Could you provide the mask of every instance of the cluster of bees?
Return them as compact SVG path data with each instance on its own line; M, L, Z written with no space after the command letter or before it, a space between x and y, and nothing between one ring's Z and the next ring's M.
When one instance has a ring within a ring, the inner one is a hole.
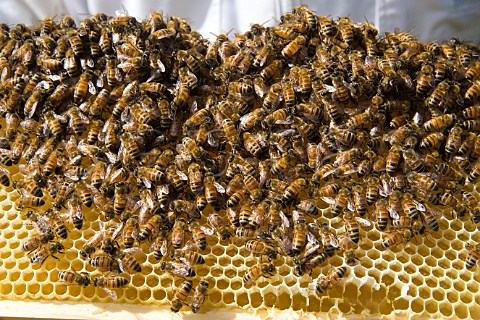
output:
M480 68L479 49L454 39L445 43L421 43L408 32L387 33L383 36L368 22L356 23L345 17L334 19L317 15L303 6L285 14L274 28L255 24L245 34L236 34L233 40L223 33L211 42L204 39L183 20L153 12L142 22L123 14L113 18L100 14L84 19L78 27L68 15L59 21L47 18L36 28L0 26L0 109L7 122L0 143L0 183L16 188L20 194L15 206L38 233L22 245L34 265L63 252L62 239L68 239L70 224L81 231L88 207L97 213L101 229L88 239L78 254L103 274L96 277L70 270L59 271L59 280L68 284L103 287L114 298L114 289L128 286L128 275L143 270L135 256L146 242L160 269L176 277L187 278L172 294L172 311L178 311L186 304L196 313L208 294L209 280L196 278L195 266L206 263L202 255L213 236L224 245L231 242L251 252L260 262L247 270L242 280L248 285L276 273L275 261L281 256L292 259L296 276L309 275L336 254L343 254L346 265L333 269L316 279L316 292L320 295L339 282L359 260L356 251L362 239L362 227L375 227L384 234L379 249L391 248L440 229L439 219L468 219L480 223L480 207L472 189L480 174ZM472 268L480 259L480 250L470 244L466 267ZM24 177L12 182L7 168L17 164ZM337 220L345 227L334 229L328 226Z

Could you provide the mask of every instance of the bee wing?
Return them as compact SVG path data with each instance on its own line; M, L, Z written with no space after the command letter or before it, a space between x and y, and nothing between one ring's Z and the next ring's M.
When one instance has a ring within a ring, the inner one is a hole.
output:
M207 235L212 235L214 234L214 230L212 228L208 228L203 226L199 226L200 230L201 228L203 232Z
M111 298L115 300L117 299L117 295L116 292L107 288L102 288Z
M188 177L185 173L180 170L176 170L177 175L179 176L181 180L186 181L188 181Z
M335 204L335 198L329 197L321 197L319 198L328 204L332 205Z
M429 206L427 206L425 212L427 211L427 210L431 212L435 217L440 218L438 217L443 217L443 212L436 208Z
M390 217L394 220L398 220L400 217L398 212L391 206L390 207L389 205L388 210L390 214Z
M279 213L280 219L281 217L283 227L285 228L289 228L290 226L290 220L289 222L288 218L283 211L280 211Z
M368 220L360 217L355 217L355 219L360 225L365 226L371 226L371 221Z
M143 182L144 186L148 189L151 189L152 186L151 181L144 176L143 176L139 179Z
M413 200L413 201L415 205L417 210L423 212L424 212L428 209L426 207L423 203L416 201L418 200Z
M328 92L332 93L336 91L336 88L334 86L326 85L328 84L323 84L323 86Z
M217 192L222 193L226 193L226 191L224 187L219 183L218 182L214 182L214 186L216 187Z
M122 230L124 226L124 223L123 222L119 224L116 228L112 235L112 239L116 239Z
M96 90L95 84L91 81L88 82L88 87L89 89L88 90L90 94L95 95L97 93Z
M355 212L355 205L353 200L350 196L348 199L348 202L347 207L349 211L354 212Z
M335 248L339 248L340 246L336 237L332 234L330 234L329 237L330 237L330 241L331 245Z

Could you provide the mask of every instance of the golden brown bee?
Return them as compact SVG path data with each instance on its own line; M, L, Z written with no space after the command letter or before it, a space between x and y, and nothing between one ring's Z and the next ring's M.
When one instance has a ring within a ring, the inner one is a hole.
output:
M186 222L182 219L179 219L177 220L176 220L172 230L171 237L172 246L176 249L180 249L184 244L185 240Z
M475 145L476 144L477 136L476 134L472 132L468 132L464 138L464 139L461 144L458 151L458 155L462 156L466 155L471 152Z
M41 264L50 256L54 257L55 259L59 259L54 255L57 253L63 253L62 250L64 250L64 246L59 242L54 242L56 243L50 243L44 246L41 246L39 250L33 254L30 258L30 262L33 264L41 263Z
M177 249L170 254L171 258L179 260L185 264L191 267L192 267L198 264L204 264L205 262L204 258L198 253L195 251L184 249Z
M417 80L416 93L417 97L424 97L429 89L432 82L432 76L433 70L432 66L428 65L429 64L424 64L417 78Z
M408 167L415 172L421 172L425 170L425 165L421 158L420 157L415 151L411 149L408 149L403 151L403 157Z
M384 238L380 246L380 249L385 250L383 249L394 247L404 242L405 241L409 241L412 237L412 232L408 229L403 229L401 230L395 230L387 234Z
M47 245L51 240L52 242L54 238L54 234L52 232L48 232L40 235L29 238L29 239L22 243L22 251L30 253L35 250L42 246Z
M382 231L385 230L388 225L389 217L389 212L387 208L387 200L383 199L379 199L375 204L376 210L375 208L375 213L377 225L378 229Z
M245 244L246 249L253 253L255 255L265 255L271 259L276 259L278 253L277 252L274 248L268 245L264 242L259 240L251 239L253 240L248 240Z
M466 70L465 75L466 78L473 81L474 80L476 80L480 75L480 62L476 61L478 62L476 62Z
M302 178L298 178L291 183L290 184L285 190L282 197L282 201L285 205L289 203L290 203L297 198L301 191L306 189L308 186L308 181Z
M274 60L260 72L260 77L264 80L266 81L272 78L277 74L280 72L283 67L283 62L279 60Z
M358 260L356 257L355 250L357 249L357 245L353 240L352 238L344 234L338 236L338 247L342 250L344 255L345 261L347 265L351 266L355 265L356 260Z
M424 222L428 227L434 231L438 231L439 230L439 226L438 221L435 215L437 213L435 213L428 208L425 209L427 210L424 210L420 211L422 218Z
M371 205L375 203L379 196L379 188L380 180L377 176L373 176L368 179L367 183L366 192L366 197L368 205Z
M318 20L320 27L320 32L323 36L328 37L329 37L333 36L334 32L335 32L333 23L332 22L328 17L324 16L318 16Z
M426 175L421 174L416 172L412 172L407 176L407 180L411 183L417 186L422 189L426 190L427 191L436 191L438 188L438 184L432 179Z
M93 72L90 70L85 70L81 75L75 88L74 93L74 99L77 103L82 102L86 99L88 92L92 93L91 85L92 86L91 80L93 76Z
M302 252L306 245L307 239L307 226L306 221L302 220L295 223L294 226L292 242L292 252L294 255L298 255L301 251Z
M202 279L197 286L191 299L191 303L190 307L191 307L193 313L197 313L200 309L204 302L206 298L209 284L207 280Z
M97 277L93 279L92 283L94 287L100 287L104 289L113 299L117 298L115 292L110 290L111 289L123 288L127 286L129 282L129 280L123 277L112 274L112 275L103 276L101 277Z
M101 271L109 271L111 272L120 271L118 261L109 255L101 255L93 258L89 260L89 264L93 267L97 268Z
M405 193L404 192L403 197L401 204L403 211L406 213L408 217L412 219L416 219L418 217L419 213L419 212L413 198L413 195L410 193Z
M344 278L347 272L347 267L343 266L338 268L334 268L329 271L326 276L321 275L319 279L315 288L317 295L321 295L322 294L329 288L335 285L343 278Z
M158 215L153 215L146 223L145 225L140 225L140 230L138 236L138 241L144 241L152 236L156 231L159 227L161 222L162 222L162 218Z
M207 220L209 224L213 227L221 239L225 241L231 237L230 231L228 230L228 226L225 222L221 216L216 213L213 213L208 216Z
M52 227L58 237L65 239L67 238L67 230L64 222L61 218L57 212L52 209L51 209L46 212L45 211L45 215L48 219L49 223Z
M401 147L397 145L393 145L387 155L386 160L386 171L389 175L393 175L396 172L401 160L402 153L402 149Z
M299 36L298 36L289 43L282 49L281 53L285 58L289 58L296 54L306 43L307 39L303 36L301 35Z
M188 266L183 263L173 261L169 262L163 261L160 269L168 272L173 275L180 277L194 277L196 274L194 270Z
M120 139L122 143L125 148L126 155L130 158L134 160L138 160L140 156L140 150L132 134L128 132L125 132L121 134Z
M293 85L290 81L282 81L282 89L283 97L285 104L285 106L289 109L287 110L292 110L295 105L295 91ZM280 117L280 119L277 115L275 120L284 120L287 118L285 117ZM283 110L285 109L280 109L273 113L281 111L279 110ZM264 119L266 120L269 116L268 116Z
M450 131L446 141L445 147L445 151L447 156L454 154L458 151L460 147L462 142L461 139L462 130L459 126L454 126Z
M246 285L251 284L255 281L262 276L266 277L271 276L273 275L275 271L275 267L273 264L269 263L265 263L265 264L254 265L254 266L250 268L246 274L244 275L243 280Z
M439 149L441 144L442 144L445 137L443 133L439 132L434 132L427 135L421 140L420 144L420 148L427 149Z
M444 99L447 93L450 88L450 85L445 81L441 81L437 86L432 93L427 99L426 102L427 107L432 108L438 107L440 104Z
M480 95L480 80L476 80L467 90L465 93L465 94L464 98L466 103L471 102L477 99Z
M59 281L64 283L67 284L74 284L86 287L90 285L91 281L89 274L85 272L82 272L78 273L74 271L66 270L62 270L58 272L58 277Z
M318 266L319 266L328 259L328 255L324 253L318 253L316 250L315 252L306 257L306 259L301 260L299 264L294 267L294 274L299 277L311 271Z
M185 280L181 285L175 292L173 297L171 301L172 306L171 307L171 311L175 312L179 312L179 311L186 302L188 296L192 288L192 281L190 280Z
M80 67L79 66L76 59L74 52L70 47L65 53L65 56L63 64L64 68L67 72L70 77L75 77L79 76Z
M467 251L468 249L467 255L465 259L465 268L467 269L471 269L476 266L480 265L479 260L480 262L480 251L479 246L478 244L474 245L467 243L466 246Z

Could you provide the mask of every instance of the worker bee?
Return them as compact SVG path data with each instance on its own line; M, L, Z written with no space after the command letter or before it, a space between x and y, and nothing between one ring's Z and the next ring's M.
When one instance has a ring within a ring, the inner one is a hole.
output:
M192 233L192 238L194 241L197 247L201 250L205 250L207 245L206 238L206 233L207 233L204 229L206 228L203 228L196 223L191 221L190 226L190 230Z
M271 276L273 275L275 271L275 267L273 264L269 263L264 263L266 264L255 265L244 275L243 280L246 285L251 284L255 281L262 276L266 277Z
M101 271L114 272L119 272L120 268L117 260L111 256L109 255L99 255L89 260L89 264L93 267L97 268Z
M289 185L285 190L282 197L282 201L285 205L289 203L290 203L297 198L301 191L306 189L308 186L308 181L302 178L298 178L291 183Z
M420 143L420 148L429 149L439 149L444 139L445 138L443 133L439 132L435 132L429 134L424 137Z
M424 97L429 89L433 79L432 78L432 74L434 70L432 66L428 64L423 64L422 67L417 79L416 93L417 97Z
M285 58L289 58L296 54L306 43L306 39L304 36L300 35L301 36L298 36L289 43L282 49L281 53Z
M138 236L138 241L144 241L149 238L156 233L159 227L162 220L161 216L157 215L153 215L152 217L148 219L145 225L140 224L140 230Z
M478 244L474 245L467 243L466 246L467 251L468 249L467 255L465 259L465 268L467 269L471 269L475 266L476 266L480 265L479 260L480 262L480 251L479 246Z
M173 297L171 301L172 306L171 307L171 311L175 312L179 312L179 311L186 302L188 296L192 288L192 281L190 280L185 280L181 285L175 292Z
M276 259L278 252L272 247L268 245L263 241L254 239L250 240L248 240L245 244L246 249L253 253L255 255L265 255L271 259Z
M315 268L323 263L328 259L328 255L324 253L317 253L319 254L314 254L312 258L311 256L300 263L294 267L294 275L298 276L298 277L302 276L308 272L310 272Z
M48 221L54 231L58 237L65 239L67 238L67 230L64 222L58 213L54 209L50 209L45 212L45 216L48 218Z
M41 263L41 264L50 256L58 260L58 258L54 255L57 253L63 253L64 247L61 242L56 242L54 243L50 243L44 246L41 246L39 250L33 254L30 258L30 262L33 264Z
M81 74L77 84L74 91L74 98L75 102L79 103L84 101L86 98L88 93L93 94L91 95L96 94L96 90L94 85L92 81L91 81L93 77L93 73L94 72L89 69L87 70L86 70Z
M207 219L209 224L213 227L219 236L223 241L227 240L231 235L227 225L224 221L222 217L216 213L213 213L209 215Z
M377 176L373 176L369 178L367 182L366 193L367 205L371 205L375 203L379 196L379 192L380 180Z
M149 249L149 251L153 253L154 259L158 261L164 256L167 254L167 247L168 243L167 238L167 234L165 230L161 230L159 234L156 238L152 243Z
M402 229L400 230L395 230L387 234L382 241L382 242L379 248L383 250L387 248L392 248L404 242L405 241L409 241L412 237L412 231L408 229Z
M193 313L197 313L199 311L205 300L207 295L208 289L209 284L207 280L202 279L197 286L191 299L191 303L190 307L191 307Z
M183 219L179 219L177 220L176 220L171 233L171 239L172 245L175 249L179 249L184 245L185 237L186 223Z
M195 271L185 264L181 262L172 261L166 262L168 261L164 261L161 265L161 269L162 271L166 271L173 275L180 277L193 277L196 275Z
M431 178L426 175L415 172L412 172L408 174L407 179L409 182L427 191L436 191L438 188L438 184Z
M90 285L91 281L89 274L85 272L82 272L78 273L74 271L66 270L62 270L58 272L58 276L59 282L61 282L67 284L73 284L82 286L86 287Z
M179 260L183 263L191 267L192 267L198 264L203 264L206 262L205 261L202 255L201 255L195 251L190 250L183 248L185 249L178 249L174 250L171 254L171 258L175 260Z
M49 242L54 240L54 234L51 232L46 232L48 233L44 233L37 236L31 237L21 244L22 251L30 253L42 246L47 245Z
M426 208L424 209L426 210L420 210L421 215L422 219L427 226L434 231L438 231L439 230L439 226L438 221L436 216L437 216L441 214L430 207Z
M129 280L128 279L114 274L110 274L110 275L99 277L94 278L92 282L93 286L102 288L106 291L108 295L114 299L118 298L117 297L116 293L112 290L111 289L123 288L127 286L129 282Z
M475 80L475 82L469 87L465 93L464 98L467 103L471 102L477 99L480 94L480 80Z
M319 278L315 288L317 295L321 295L322 294L329 288L337 284L343 278L344 278L347 272L347 267L343 266L338 268L333 268L328 272L326 276L322 275Z
M72 223L76 229L80 230L83 226L84 216L78 197L74 196L71 196L67 204L68 214L72 221Z

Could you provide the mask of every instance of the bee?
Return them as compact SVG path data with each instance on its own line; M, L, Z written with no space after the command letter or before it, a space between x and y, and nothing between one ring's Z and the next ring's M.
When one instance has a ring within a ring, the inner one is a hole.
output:
M286 58L290 58L294 55L305 45L307 40L305 36L299 35L301 36L298 36L289 43L282 49L281 54Z
M480 75L480 62L477 61L467 69L465 73L465 77L469 80L473 81L477 79Z
M177 249L170 254L171 258L175 260L179 260L185 264L191 267L192 267L198 264L205 264L205 260L204 259L200 254L195 251L190 250L186 249Z
M66 181L62 181L59 185L58 189L56 193L55 200L53 203L53 207L58 210L60 210L64 205L73 188L73 184Z
M78 273L73 271L66 270L62 270L58 272L58 277L59 281L68 284L74 284L86 287L90 285L91 281L89 274L85 272Z
M121 271L117 260L109 255L101 255L93 258L89 260L89 264L93 267L94 267L102 271L115 272Z
M284 102L286 107L290 110L295 106L295 92L293 86L293 84L289 81L282 81L282 90ZM276 113L283 111L285 115L285 116L275 119L276 118L274 115L273 119L277 120L285 120L287 115L285 110L283 109L278 109L273 113L278 112ZM265 119L265 120L270 117L268 115Z
M175 312L179 312L179 310L184 306L182 305L187 303L186 302L188 296L192 288L192 281L190 280L185 280L181 285L175 292L173 297L171 301L172 306L171 307L171 311Z
M439 226L438 221L436 217L436 211L435 213L431 210L427 208L426 210L421 210L420 212L423 220L428 227L434 231L438 231L439 230Z
M282 201L285 205L286 204L290 203L297 198L301 191L306 189L308 186L308 181L302 178L298 178L288 185L288 186L285 190L282 197Z
M409 182L417 186L421 189L423 189L427 191L434 191L438 190L438 184L432 179L426 175L421 174L416 172L412 172L408 174L407 179Z
M443 133L439 132L434 132L425 136L420 143L420 148L427 149L439 149L445 137Z
M191 299L191 303L190 307L191 307L193 313L197 313L199 311L205 300L207 295L208 289L209 284L207 280L202 279L197 286Z
M332 22L328 17L324 16L318 16L318 22L320 26L320 32L323 36L328 37L330 37L334 35L335 30L334 26Z
M450 85L445 81L441 81L437 86L429 97L427 98L426 103L427 107L432 108L438 107L440 104L444 99L450 87Z
M72 218L72 223L76 229L80 230L83 226L83 222L84 218L83 211L81 207L77 197L76 196L72 196L69 200L67 205L68 207L68 216Z
M344 255L345 261L347 265L351 266L355 265L356 260L359 260L356 257L355 251L357 247L357 244L353 241L351 237L344 234L339 236L338 237L338 242L337 244L339 248L343 251Z
M58 260L58 258L54 255L57 253L63 253L64 247L61 242L53 242L55 243L50 243L42 247L30 257L30 262L33 264L41 263L41 264L50 256Z
M265 263L263 264L255 265L249 269L247 273L244 275L243 280L246 285L251 284L255 281L262 276L266 277L271 276L273 275L275 271L275 267L273 264L269 263Z
M294 255L298 255L304 248L306 244L307 238L307 225L304 219L301 220L296 222L294 225L292 244L292 252Z
M465 93L464 98L467 103L471 102L477 99L480 94L480 80L476 80L467 90Z
M122 237L125 248L132 248L136 238L137 238L139 232L138 217L134 216L131 216L125 223L125 225L123 229L123 233Z
M205 250L207 245L206 238L206 234L204 230L196 223L191 221L190 226L190 230L192 233L192 238L197 246L200 250Z
M58 236L63 239L67 239L67 230L64 222L56 211L52 209L45 211L45 215L48 219L49 224L53 227L52 228L56 234Z
M241 96L248 96L254 93L254 89L251 81L246 81L242 82L238 81L234 81L229 83L228 88L228 92L231 94Z
M237 148L241 145L241 142L239 134L232 120L231 120L227 118L225 119L224 119L222 124L223 130L227 139L232 146L232 147Z
M320 277L315 288L317 295L321 295L322 294L329 288L337 284L343 278L344 278L347 272L347 267L344 266L336 268L333 268L328 272L326 276L322 275Z
M183 219L180 219L176 220L171 233L171 239L172 245L175 249L179 249L184 245L185 237L186 224L184 220Z
M141 266L139 263L130 252L133 253L139 252L140 250L139 248L135 248L127 249L123 250L123 251L115 247L112 253L112 257L116 258L117 259L119 263L119 267L121 272L141 272L142 270Z
M75 102L79 103L84 101L86 98L88 93L94 94L96 93L95 89L91 80L93 76L93 71L89 70L85 70L80 76L74 91L74 98Z
M159 235L157 237L153 242L149 248L150 252L153 252L154 259L158 261L164 256L167 254L167 245L168 243L167 238L167 234L165 230L161 230Z
M422 67L417 79L416 93L417 97L424 97L429 89L433 79L432 78L432 74L434 70L432 66L427 64L423 64Z
M328 259L328 255L325 253L319 253L308 259L307 259L298 265L294 267L294 275L298 276L298 277L302 276L308 272L310 272L315 268L323 263Z
M423 161L422 160L413 149L408 149L403 151L403 157L405 161L409 168L415 172L420 172L425 171L425 165Z
M230 232L227 225L224 221L222 217L216 213L213 213L208 216L207 220L209 224L213 227L221 239L222 240L224 241L230 238L231 236Z
M260 77L265 81L269 80L272 78L282 70L283 66L284 66L282 61L280 60L274 60L268 65L260 71Z
M115 249L116 239L120 233L121 230L123 226L122 224L118 225L112 225L106 229L102 231L104 235L103 236L101 248L105 253L109 254L113 254Z
M393 175L396 171L399 166L401 159L402 153L402 149L401 147L397 145L393 145L387 155L386 160L386 171L389 175Z
M44 199L39 198L29 195L25 192L22 192L22 194L20 198L15 202L15 209L20 210L26 207L39 207L43 206L45 203Z
M161 269L162 271L166 271L171 274L180 277L192 277L196 276L196 275L195 271L185 264L180 262L170 261L169 262L165 261L161 263Z
M150 218L149 218L145 225L140 225L140 230L138 236L138 241L144 241L152 236L156 232L159 227L162 220L161 216L157 215L154 215Z
M104 289L107 293L110 296L114 299L118 298L117 297L115 292L110 289L114 289L123 288L128 285L129 281L128 279L120 276L114 275L106 275L108 276L97 277L93 279L92 283L94 287L99 287Z
M388 224L389 216L389 212L387 208L387 201L384 199L380 199L375 203L376 209L375 213L377 224L378 229L382 231L385 230Z
M10 174L5 168L1 167L0 168L0 184L1 184L6 187L9 187L11 184Z
M446 155L449 156L456 153L459 149L461 145L462 141L461 140L462 129L458 126L454 126L450 131L446 141L445 148Z
M478 244L474 245L467 243L466 246L467 251L468 249L467 255L465 259L465 268L467 269L471 269L477 265L478 266L480 265L479 260L480 262L480 251L479 246Z
M383 250L390 247L391 248L396 246L404 242L405 241L409 241L412 237L412 231L408 229L403 229L401 230L395 230L387 234L382 241L380 248Z
M54 234L51 232L47 232L49 233L44 233L37 236L31 237L21 244L22 251L30 253L42 246L46 246L49 242L54 240Z
M278 252L272 247L268 245L264 242L260 240L252 239L253 240L248 240L245 244L246 249L253 253L253 254L260 255L265 255L269 258L272 259L276 259Z
M66 52L65 51L65 56L63 64L64 68L69 76L70 77L78 77L80 73L79 74L80 69L77 62L74 52L71 48L68 48ZM62 102L58 99L58 103ZM68 88L68 87L69 86L65 87Z
M93 203L94 197L90 189L84 183L80 183L76 185L76 191L80 199L81 203L87 207L91 207Z
M367 182L366 193L367 204L369 205L373 205L375 203L379 196L379 190L380 180L377 176L373 176L369 178Z

